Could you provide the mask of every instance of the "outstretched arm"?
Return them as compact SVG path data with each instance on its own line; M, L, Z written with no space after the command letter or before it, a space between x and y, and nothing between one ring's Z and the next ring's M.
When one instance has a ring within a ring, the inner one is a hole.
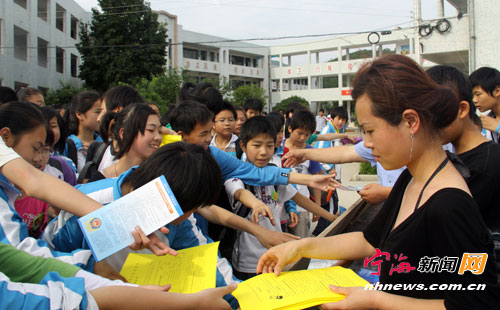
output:
M291 150L282 157L286 160L284 164L287 167L296 165L307 160L311 160L323 163L331 164L335 164L355 162L365 162L366 160L361 157L356 151L353 145L344 145L335 147L316 149L311 148L307 149L299 149Z

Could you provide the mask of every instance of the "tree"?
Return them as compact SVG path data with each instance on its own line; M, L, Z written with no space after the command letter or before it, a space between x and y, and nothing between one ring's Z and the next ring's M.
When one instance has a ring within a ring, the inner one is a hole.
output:
M293 102L297 102L301 104L303 106L309 109L310 108L309 103L305 98L298 96L292 96L288 98L283 100L275 106L273 107L273 111L278 111L281 109L285 112L289 104Z
M233 103L242 106L247 99L257 99L261 100L265 105L266 102L268 97L265 94L265 93L264 89L255 84L246 84L248 85L243 85L237 88L233 91Z
M55 105L61 107L67 104L71 103L73 96L82 91L86 89L72 86L70 82L65 83L61 83L61 88L54 90L50 89L45 97L46 105Z
M89 29L83 24L80 31L81 42L77 46L82 58L79 77L85 80L87 87L102 91L120 83L127 83L132 84L142 78L148 78L165 73L166 39L166 29L157 20L157 15L152 13L150 6L142 0L97 0L102 10L92 9L92 20Z
M170 70L165 74L155 76L150 80L143 78L135 84L133 85L136 89L146 101L153 101L157 103L162 113L166 111L170 105L175 104L177 96L181 89L182 79L180 74L174 70Z

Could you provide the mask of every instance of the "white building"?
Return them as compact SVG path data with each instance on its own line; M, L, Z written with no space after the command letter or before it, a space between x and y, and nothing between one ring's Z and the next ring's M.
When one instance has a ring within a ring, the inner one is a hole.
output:
M267 94L269 87L269 47L242 42L226 42L230 39L184 30L182 25L177 24L177 17L164 11L158 11L159 22L166 24L169 44L167 66L170 68L182 69L185 73L194 77L200 80L204 78L218 78L223 82L229 82L235 88L242 85L249 84L256 84L265 89Z
M309 101L313 111L318 110L322 103L333 103L346 106L349 111L352 107L350 88L352 79L361 65L374 57L388 53L404 54L414 59L425 67L440 64L455 66L464 72L469 73L482 66L489 66L500 69L500 35L493 30L500 28L500 21L496 13L500 11L500 2L493 0L447 0L456 10L452 16L444 17L443 0L437 0L438 16L432 20L420 20L420 0L414 0L414 10L416 14L416 21L414 27L374 33L357 35L300 44L271 47L270 52L272 58L270 71L271 79L271 98L273 105L294 95L302 97Z
M74 45L80 41L78 37L81 22L88 23L91 18L91 13L85 11L75 2L71 0L0 0L0 85L11 87L17 90L21 87L29 86L45 90L60 87L60 82L70 82L77 87L83 83L77 77L79 71L80 55Z

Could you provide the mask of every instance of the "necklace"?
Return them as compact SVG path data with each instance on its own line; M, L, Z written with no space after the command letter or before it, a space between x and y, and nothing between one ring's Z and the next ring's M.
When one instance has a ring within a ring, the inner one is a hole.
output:
M436 169L426 182L423 187L418 197L414 210L414 212L416 211L422 198L423 192L431 181L445 166L449 160L448 156L446 156L446 157L443 161Z

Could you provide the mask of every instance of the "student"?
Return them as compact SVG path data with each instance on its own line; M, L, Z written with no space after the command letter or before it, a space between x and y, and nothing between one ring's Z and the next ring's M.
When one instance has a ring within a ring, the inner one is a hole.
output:
M66 111L65 118L67 121L69 137L67 139L65 151L63 155L68 157L73 160L77 168L77 172L79 173L85 164L87 152L88 148L92 142L97 141L102 142L102 140L98 134L98 123L97 119L101 112L101 102L99 94L93 91L83 91L73 97L70 110Z
M53 142L50 148L51 154L48 162L43 171L56 177L68 183L73 186L76 185L76 168L74 165L73 161L66 157L60 155L64 150L66 138L61 138L66 136L65 130L62 126L63 120L54 108L47 106L40 108L42 112L46 126L50 129L53 136Z
M170 232L166 235L160 235L160 239L174 249L178 250L214 242L210 239L205 237L196 227L195 220L191 214L199 208L209 206L214 203L221 188L220 181L221 177L219 167L211 155L202 147L182 142L167 144L155 152L141 165L128 170L117 178L99 180L78 186L79 190L104 204L109 203L124 196L159 176L164 175L184 213L181 217L166 226ZM46 229L43 238L56 249L70 251L81 248L88 248L75 217L68 214L60 213L57 223L53 221ZM225 259L219 258L217 265L217 286L222 286L239 281L232 277L232 268ZM117 270L121 269L131 249L125 248L104 260Z
M103 178L110 178L117 177L134 166L139 165L151 155L155 151L159 148L161 141L160 123L158 114L146 104L130 104L116 115L114 125L112 125L112 130L117 138L117 146L118 150L113 158L118 159L118 161L112 165L101 170L101 177L94 176L91 180L94 181Z
M7 102L16 101L18 100L16 93L14 90L8 87L4 86L0 86L0 105Z
M235 177L237 177L254 186L276 184L280 184L284 185L290 183L306 185L324 190L332 188L334 183L330 177L317 175L313 176L294 173L287 169L272 167L257 168L249 163L244 163L216 148L209 146L212 138L211 132L213 120L213 116L205 106L195 101L186 101L175 106L170 113L170 122L173 130L182 136L182 140L189 143L199 145L209 150L212 155L218 163L221 169L223 181Z
M144 99L142 97L132 86L126 85L120 85L112 88L106 91L103 95L101 99L100 113L98 117L99 122L101 118L107 112L120 112L123 108L132 103L144 103Z
M500 175L500 166L498 160L500 156L500 145L485 138L475 124L479 119L476 113L476 109L472 101L472 88L467 77L456 68L448 66L433 66L426 71L435 82L457 89L460 101L457 119L445 130L443 135L444 143L451 141L458 156L469 169L470 175L466 180L472 195L478 206L484 220L492 235L496 253L497 271L500 271L500 209L498 205L498 193L500 189L500 179L496 176Z
M44 107L45 105L44 97L43 92L38 89L29 87L26 87L19 90L17 96L19 101L22 102L30 102L40 107Z
M109 308L134 309L146 307L150 309L184 309L189 308L204 309L230 309L229 305L221 297L232 292L236 286L204 290L194 294L167 293L170 286L140 286L128 284L118 281L111 281L84 271L75 266L49 258L32 256L9 245L0 242L0 308L5 309L24 309L28 308L45 309L105 309Z
M455 271L424 272L419 263L423 259L431 257L445 258L454 257L461 259L465 253L487 253L491 257L493 248L491 237L465 182L443 151L440 133L457 118L458 104L457 95L452 89L440 86L433 82L413 60L403 55L385 55L363 66L357 73L352 85L358 120L365 133L365 145L371 148L374 154L386 169L394 169L406 165L407 169L401 175L380 212L363 232L353 232L325 238L311 238L292 242L272 248L261 257L257 271L280 273L284 265L303 257L338 259L358 259L376 255L376 249L389 253L389 257L380 259L380 284L420 284L428 288L432 285L451 284L460 284L465 287L470 284L486 283L485 291L443 290L422 290L396 289L386 292L361 288L348 288L330 287L332 291L345 295L345 300L321 306L326 309L376 308L381 309L461 309L470 308L495 309L500 306L500 291L494 264L483 262L484 271L478 276L467 270L462 275ZM403 261L415 269L404 272L390 272L391 264L400 265ZM398 255L404 255L403 260L398 260Z
M285 129L289 127L289 124L295 110L302 109L306 108L301 104L298 102L291 102L287 107L285 113ZM289 134L288 130L285 130L285 138L289 138Z
M236 148L235 143L238 139L238 136L233 133L235 129L235 123L238 116L233 106L229 102L224 102L220 111L220 112L215 115L214 120L213 130L215 134L212 139L210 145L219 149L231 155L232 156L236 157Z
M257 99L248 99L244 102L243 107L245 111L247 119L249 119L255 116L257 116L261 114L263 109L263 104L261 100Z
M243 125L247 118L246 119L246 114L244 108L240 106L236 105L233 105L234 108L237 114L235 125L235 128L233 133L237 136L239 136L241 130L241 126Z
M473 101L479 111L484 112L491 111L486 115L482 115L481 120L483 127L490 133L486 136L498 144L499 140L500 122L498 118L500 114L500 72L493 68L483 67L474 71L469 77L473 91Z
M78 264L87 269L99 272L107 264L94 263L90 251L83 251L72 253L63 253L50 250L45 242L29 237L27 228L12 205L18 193L8 182L4 175L8 177L14 184L18 184L28 195L48 202L55 206L81 216L93 211L102 205L78 193L74 188L30 166L38 155L45 140L47 131L41 114L36 105L17 102L13 102L0 106L0 134L2 138L0 145L1 160L0 164L3 175L0 175L0 190L2 194L0 201L1 224L0 236L1 242L7 243L37 256L52 257L74 264ZM152 248L156 254L170 253L170 249L164 244L159 241L156 235L150 235L151 239L146 238L142 230L134 233L135 243L130 246L134 248L140 248L145 245ZM19 159L17 154L7 147L15 146L18 152L26 161ZM104 272L111 271L105 267ZM75 201L80 201L76 205Z
M325 126L326 126L327 120L326 116L324 116L324 109L320 108L319 113L316 117L316 125L315 132L313 133L317 134L320 133Z
M315 119L313 114L309 111L304 109L294 111L289 127L287 129L290 134L289 138L284 141L284 148L288 150L311 148L305 143L314 130L315 128ZM310 221L308 212L299 204L297 206L298 224L289 228L289 232L300 237L304 238L309 236ZM314 161L306 161L292 168L292 171L299 173L312 175L321 173L322 169L319 163ZM296 185L297 191L306 197L311 196L307 186L301 185ZM321 192L315 188L313 195L317 205L320 206L321 198ZM327 222L325 219L325 226Z
M42 232L45 228L49 220L55 217L57 211L55 209L51 209L51 213L49 216L49 207L47 203L32 197L28 196L20 189L21 194L14 202L15 209L20 216L27 227L29 236L35 238L39 238ZM38 151L32 162L33 166L43 172L48 163L50 155L51 146L54 138L52 131L46 126L46 137L45 142ZM20 150L18 146L14 146L14 150Z
M301 195L292 185L282 186L246 186L243 181L237 178L225 181L225 187L231 202L233 212L270 230L281 231L281 217L277 204L282 203L291 199L314 211L318 210L325 211L320 208L312 209L316 205L306 197ZM272 124L264 116L256 116L246 121L242 128L241 137L241 146L247 156L247 160L257 167L262 168L267 166L273 156L276 137L276 132ZM245 232L239 232L233 248L232 262L237 277L244 280L254 276L258 259L265 249L254 236ZM323 211L323 216L329 214Z
M218 113L222 107L223 103L223 96L212 84L205 82L196 85L192 83L184 83L178 96L177 103L181 103L187 101L195 101L200 103L206 106L214 115Z

